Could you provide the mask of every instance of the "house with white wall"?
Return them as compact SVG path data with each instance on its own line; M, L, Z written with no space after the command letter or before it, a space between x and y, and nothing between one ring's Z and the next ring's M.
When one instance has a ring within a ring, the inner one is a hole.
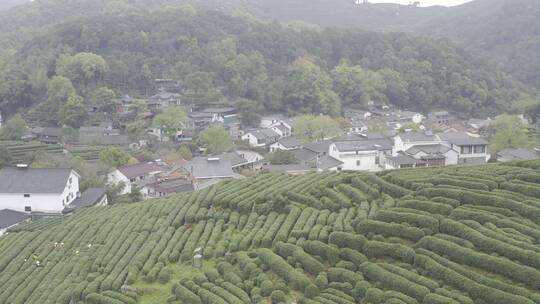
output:
M482 164L486 163L490 160L491 156L489 152L489 142L484 137L478 136L473 136L465 132L449 132L445 133L439 134L440 139L453 150L457 152L458 159L457 164Z
M406 132L399 134L394 137L393 155L396 156L398 152L402 151L406 151L412 147L420 145L422 146L435 145L441 145L441 139L430 131L418 132L412 132Z
M271 145L278 141L281 138L280 135L271 129L259 129L246 132L241 138L243 141L247 141L250 147L266 147Z
M275 152L279 150L285 151L289 151L301 148L302 144L299 139L293 136L289 136L291 137L286 137L281 139L277 142L271 145L270 146L270 152Z
M0 172L0 210L4 209L8 209L20 212L33 212L53 214L60 214L64 208L70 204L80 196L79 183L80 175L72 169L44 169L30 168L25 165L20 165L16 167L3 168Z
M357 140L334 141L329 147L329 156L334 158L343 163L339 168L343 170L364 171L372 171L374 172L381 171L384 167L386 157L391 155L392 149L392 144L390 140L386 139L359 139Z
M166 164L155 162L148 162L146 163L142 163L120 167L107 175L108 184L113 185L124 184L124 189L119 193L122 195L131 193L133 186L144 186L145 183L153 182L153 179L159 174L166 172L170 169Z

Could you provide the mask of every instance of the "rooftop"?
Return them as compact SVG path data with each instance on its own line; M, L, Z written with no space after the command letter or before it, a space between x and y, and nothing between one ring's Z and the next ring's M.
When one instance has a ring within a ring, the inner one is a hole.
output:
M330 156L326 155L320 158L318 164L318 169L324 170L328 170L343 165L344 163Z
M332 141L328 140L324 140L326 141L322 141L311 143L304 145L305 149L321 154L322 153L328 153L329 149L329 147L332 143Z
M81 196L76 199L68 206L65 208L70 210L74 209L90 207L98 203L106 194L106 190L103 188L89 188L83 192Z
M511 160L528 160L539 159L540 157L540 151L538 151L534 149L526 149L520 148L522 149L504 149L498 152L497 155L499 158L503 158Z
M8 209L2 209L4 210L0 210L0 230L2 229L6 229L27 220L31 217L30 214L16 211Z
M438 141L438 138L434 134L429 131L425 131L427 132L406 132L396 135L398 136L405 142L427 142Z
M150 162L146 163L141 163L133 165L125 166L117 168L122 174L128 178L133 178L153 173L163 172L168 170L168 167L154 162Z
M489 143L485 138L477 136L472 136L465 132L449 132L445 133L439 134L439 136L442 140L447 141L458 146L469 145L488 145Z
M286 148L293 148L301 146L302 144L299 139L293 136L289 136L291 137L286 137L279 140L279 143Z
M306 173L312 171L314 171L314 168L312 168L308 165L304 164L286 164L284 165L269 165L264 167L264 169L269 171L272 172L276 172L295 173Z
M408 153L414 155L420 152L423 152L429 154L443 154L451 150L449 147L439 144L435 145L417 145L413 146L406 151Z
M341 141L335 142L337 149L342 152L361 151L371 151L392 150L392 142L388 139L361 139L354 141Z
M231 178L235 175L232 170L232 165L230 161L225 159L217 158L207 158L199 157L192 159L186 166L188 171L189 170L196 179L202 179L225 178Z
M70 175L73 170L71 169L48 169L26 168L13 168L9 167L0 170L0 193L33 194L37 194L44 193L48 194L55 193L62 193L66 186Z

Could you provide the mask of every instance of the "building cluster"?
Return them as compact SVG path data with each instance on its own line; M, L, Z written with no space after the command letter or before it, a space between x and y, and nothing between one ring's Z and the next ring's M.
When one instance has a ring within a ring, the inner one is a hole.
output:
M104 188L90 188L81 193L79 186L80 175L74 169L42 169L30 168L24 164L16 167L8 167L0 170L0 235L10 228L20 223L36 217L57 216L70 213L76 209L94 206L104 206L108 204L108 199Z

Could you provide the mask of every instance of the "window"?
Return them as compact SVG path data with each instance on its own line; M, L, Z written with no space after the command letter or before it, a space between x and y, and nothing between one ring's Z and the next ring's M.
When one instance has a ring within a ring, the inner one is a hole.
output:
M377 156L375 158L375 164L378 164L376 165L380 164L380 158L381 157Z
M25 212L31 212L31 206L25 206Z
M69 184L72 184L72 177L70 177L69 180Z
M479 154L487 153L486 152L486 146L482 145L478 145L474 147L474 153Z
M356 163L357 166L361 166L361 161L359 160L357 160Z
M461 154L472 154L473 152L472 146L462 146L461 149Z
M32 196L29 194L24 194L25 199L26 198L30 198Z

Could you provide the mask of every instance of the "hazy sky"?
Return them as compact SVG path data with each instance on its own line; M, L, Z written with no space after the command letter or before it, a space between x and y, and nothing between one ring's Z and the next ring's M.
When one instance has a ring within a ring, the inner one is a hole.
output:
M422 6L440 5L449 6L459 5L468 2L473 1L471 0L419 0ZM370 0L370 3L393 3L408 4L411 2L415 2L412 0Z

